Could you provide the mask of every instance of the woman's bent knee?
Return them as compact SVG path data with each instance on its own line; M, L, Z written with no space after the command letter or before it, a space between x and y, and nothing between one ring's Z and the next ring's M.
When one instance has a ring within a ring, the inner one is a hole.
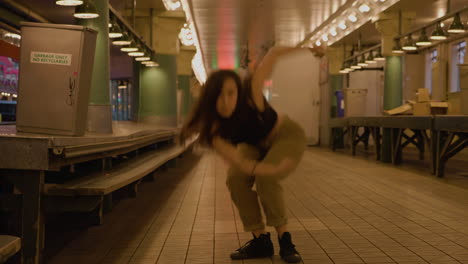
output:
M246 175L236 168L230 167L228 170L227 175L226 184L229 190L235 190L241 188L246 188L251 187L253 183L253 179L250 179L250 177Z

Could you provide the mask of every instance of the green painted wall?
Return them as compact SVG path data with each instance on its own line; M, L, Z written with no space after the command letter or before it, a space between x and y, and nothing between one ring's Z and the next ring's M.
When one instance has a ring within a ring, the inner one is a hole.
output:
M172 55L157 55L156 59L160 66L158 67L149 68L145 66L140 66L140 85L139 94L140 98L139 105L139 117L157 116L172 117L176 118L177 111L176 104L176 83L177 79L176 66L176 56Z
M182 116L187 116L190 110L192 100L190 90L190 76L186 75L178 75L178 87L183 93L183 99L181 111Z
M108 19L109 9L107 0L97 0L93 1L100 16L94 19L78 19L78 24L89 27L98 31L93 69L92 81L90 93L90 104L106 105L110 105L110 83L109 60L109 49L108 26Z

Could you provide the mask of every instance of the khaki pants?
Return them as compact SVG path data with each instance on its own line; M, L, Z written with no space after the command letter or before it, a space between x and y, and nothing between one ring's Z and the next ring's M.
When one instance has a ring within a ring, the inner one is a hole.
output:
M227 186L230 191L232 199L237 207L245 230L249 232L254 230L266 228L262 219L259 202L261 202L266 218L268 226L280 226L287 223L287 217L286 208L283 195L283 189L280 182L290 174L266 176L257 176L253 177L242 172L236 168L231 167L228 172L227 181ZM277 164L285 158L292 158L299 162L302 156L306 146L306 139L304 131L299 124L285 117L275 136L268 146L254 146L246 144L239 144L238 149L247 159L253 159L272 164ZM256 191L251 188L256 184Z

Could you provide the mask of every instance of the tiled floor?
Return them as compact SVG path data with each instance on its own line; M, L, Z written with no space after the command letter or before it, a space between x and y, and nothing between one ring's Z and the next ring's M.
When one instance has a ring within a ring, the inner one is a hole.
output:
M435 263L468 263L468 191L427 176L426 169L419 172L346 155L333 153L325 149L311 148L307 152L297 171L285 181L290 215L290 228L295 243L305 263ZM160 263L164 264L193 263L249 263L283 263L278 256L278 242L274 239L276 254L272 259L233 261L229 260L229 253L249 239L251 235L242 231L242 226L225 185L225 164L213 154L208 152L200 152L195 155L180 160L179 166L157 174L154 182L142 184L140 193L136 199L124 199L106 216L104 225L86 228L63 244L63 249L49 259L48 263L98 263L102 264L119 263Z

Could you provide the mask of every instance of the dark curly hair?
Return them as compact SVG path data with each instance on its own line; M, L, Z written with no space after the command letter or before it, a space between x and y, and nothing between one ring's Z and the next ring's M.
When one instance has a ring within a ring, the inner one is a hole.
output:
M221 117L218 113L216 107L217 99L221 93L224 82L226 79L230 79L234 80L238 89L238 97L235 110L232 115L236 115L236 111L240 108L241 105L247 103L247 93L238 74L231 70L219 70L210 74L206 82L202 87L201 94L198 101L192 109L191 113L189 118L182 128L180 136L181 142L183 142L189 137L199 132L199 140L202 145L210 146L213 138L216 132L212 131L214 122L218 121L218 124L222 123L226 124L226 119Z

